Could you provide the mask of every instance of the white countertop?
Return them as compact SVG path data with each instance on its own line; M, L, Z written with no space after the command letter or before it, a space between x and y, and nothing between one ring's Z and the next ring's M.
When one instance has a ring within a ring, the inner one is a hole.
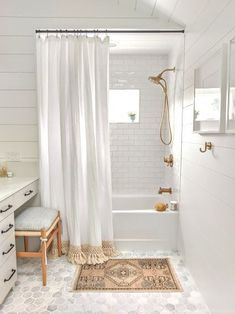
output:
M9 178L1 177L0 180L0 201L1 201L18 191L26 186L39 179L38 177L17 177Z

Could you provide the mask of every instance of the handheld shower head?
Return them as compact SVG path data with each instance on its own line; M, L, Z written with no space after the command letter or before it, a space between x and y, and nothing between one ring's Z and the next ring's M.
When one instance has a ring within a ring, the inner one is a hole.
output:
M163 74L168 71L173 71L173 72L175 71L175 67L173 68L168 68L164 70L159 74L156 76L149 76L149 77L148 79L152 82L158 85L163 78L162 77Z
M149 76L149 78L148 78L151 82L155 84L159 84L159 83L161 79L161 74L160 74L156 76Z
M153 83L162 87L165 96L164 103L163 112L162 114L160 126L160 138L163 144L166 145L170 145L172 141L172 133L170 121L170 116L168 99L168 95L167 84L166 80L162 77L165 72L170 71L175 71L175 67L173 68L168 68L164 70L159 74L156 76L149 76L149 78L148 79ZM166 121L168 128L169 134L169 138L168 140L164 139L163 132L164 120Z

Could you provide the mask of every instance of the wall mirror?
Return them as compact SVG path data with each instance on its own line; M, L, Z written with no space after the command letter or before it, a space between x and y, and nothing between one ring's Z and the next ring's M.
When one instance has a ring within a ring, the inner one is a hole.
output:
M229 75L228 94L228 98L227 113L226 118L227 116L226 123L226 131L229 132L235 133L235 38L230 41L229 56L230 54L229 67Z
M226 104L227 72L227 46L223 45L220 50L215 53L199 67L194 71L194 108L193 131L199 133L220 133L225 131L225 120Z

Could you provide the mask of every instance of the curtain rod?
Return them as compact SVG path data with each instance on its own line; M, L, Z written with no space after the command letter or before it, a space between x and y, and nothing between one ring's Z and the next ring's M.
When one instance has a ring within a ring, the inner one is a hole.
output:
M145 30L137 29L123 29L119 30L115 29L109 29L105 30L95 29L91 30L91 29L86 30L84 29L71 29L73 30L67 29L48 29L44 30L40 29L38 29L34 32L39 33L87 33L85 34L90 33L184 33L184 31L183 29L177 30L151 30L143 29Z

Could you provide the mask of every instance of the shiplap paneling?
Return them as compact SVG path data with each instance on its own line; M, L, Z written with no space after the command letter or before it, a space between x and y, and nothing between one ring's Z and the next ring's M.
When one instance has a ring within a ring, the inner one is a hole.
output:
M207 8L198 18L192 26L188 28L188 32L186 32L186 40L185 44L186 50L186 54L188 54L190 50L197 50L196 46L200 46L200 41L204 38L207 38L207 41L213 40L215 32L210 33L211 30L217 29L217 34L222 30L216 26L218 22L222 17L222 19L226 16L229 11L234 9L234 1L228 0L220 1L222 0L213 0L213 4L212 1ZM203 48L207 49L207 46L201 46ZM231 21L225 21L229 23ZM209 36L212 35L212 38ZM187 30L187 24L186 27Z
M34 159L38 159L38 142L30 142L25 141L21 142L0 142L0 159L6 159L8 153L14 152L19 154L20 160L25 159L29 160Z
M191 104L190 106L184 107L183 112L183 123L186 124L192 124L193 114L193 107Z
M235 179L235 162L234 164L235 156L235 149L231 148L227 148L215 146L212 150L202 154L199 150L200 147L203 147L204 143L198 144L183 142L182 157L186 159L191 161L195 160L195 164L201 165L210 169L214 170L214 171Z
M35 107L37 102L36 97L36 91L34 90L0 90L0 107Z
M191 85L191 86L185 89L184 90L183 105L185 107L189 106L194 104L194 85Z
M0 125L13 125L17 124L24 125L32 125L37 124L37 109L36 107L32 108L16 108L13 107L9 108L0 108Z
M30 73L35 72L35 55L22 55L16 54L12 55L6 54L2 54L0 57L0 73L3 72L32 72Z
M9 125L0 125L0 141L8 142L12 142L33 141L37 141L38 139L38 129L37 125L13 125L15 126Z
M193 123L189 123L184 125L183 132L183 139L182 137L183 142L195 144L200 144L201 148L205 142L211 141L216 149L219 147L230 148L235 149L235 145L234 134L206 134L202 136L201 135L197 133L193 133Z
M115 17L119 16L131 18L145 16L150 17L153 9L154 4L154 0L140 1L136 4L136 0L127 0L123 1L111 0L101 0L97 1L91 0L83 1L85 0L52 0L48 2L47 0L40 0L40 2L34 2L32 6L32 1L28 0L21 0L21 5L19 6L17 0L2 0L2 14L5 16L29 16L46 17L50 16L63 17L87 17L94 15L99 18L110 17Z
M215 18L208 28L200 35L198 39L186 54L185 58L186 72L191 71L191 67L195 65L199 62L201 57L209 57L210 53L214 53L217 49L221 47L221 43L234 36L235 27L234 22L234 15L233 13L235 9L235 2L230 0L228 5L226 6L224 12L223 10L216 20ZM187 34L186 36L186 43L187 41ZM203 49L200 48L203 47Z
M21 36L15 36L17 37L11 36L12 37L6 36L0 36L0 54L11 54L15 55L22 54L31 54L35 53L35 37L33 36L25 36L27 37Z
M188 178L195 178L195 173L197 173L197 177L201 177L204 179L200 181L200 186L204 189L211 195L216 198L221 202L225 203L227 207L231 210L235 210L234 195L233 193L234 189L234 179L218 171L214 171L213 169L203 165L194 161L187 159L183 158L182 175ZM221 186L226 186L226 189L221 189ZM195 184L198 182L196 180ZM206 177L205 175L206 172Z
M203 17L201 15L206 14L206 10L208 10L210 6L210 1L206 0L192 0L190 1L186 0L182 0L177 2L177 6L175 8L174 12L172 12L171 18L176 21L177 21L181 24L187 25L187 27L193 27L193 26L198 19ZM162 1L166 6L167 2L168 1L162 0L160 2L160 5ZM169 3L168 6L169 8Z
M35 73L0 73L0 91L3 90L35 90L36 86L36 77Z
M221 242L230 244L230 246L234 244L235 231L234 226L235 211L233 210L217 197L209 193L209 191L203 188L200 183L185 175L185 179L182 183L182 188L186 190L183 196L182 194L182 202L184 205L181 215L187 215L188 225L186 227L188 232L194 231L196 222L197 223L199 219L202 222L196 227L200 228L200 232L197 232L198 238L190 237L189 242L194 243L196 252L200 251L197 240L202 246L201 251L206 259L208 258L208 254L216 256L212 263L206 263L211 265L211 270L216 272L219 268L219 272L222 278L224 272L220 268L220 262L224 263L225 268L230 266L230 270L235 271L235 266L230 264L230 259L234 260L235 250L227 250L226 246L215 246L215 243L219 244ZM196 258L192 258L189 254L188 258L193 262L198 261L200 264L201 254L198 254ZM207 199L207 208L200 205L204 199ZM205 211L207 211L207 215L211 215L210 224L205 217ZM227 313L225 312L220 312L219 309L213 313ZM205 274L206 281L208 280L209 274ZM195 204L194 208L190 205L191 201ZM226 228L224 228L224 221L227 221ZM229 286L232 278L230 278L228 282ZM189 217L194 216L194 220ZM207 291L207 296L211 292ZM194 212L196 207L198 211ZM205 240L205 246L202 245ZM194 193L190 192L194 189ZM221 215L223 215L223 219L221 219ZM203 239L202 243L199 239ZM218 255L222 256L218 259ZM232 275L231 271L229 275ZM233 276L235 275L234 271Z
M180 230L182 241L182 250L186 263L193 275L212 312L220 314L233 313L235 306L234 293L235 269L233 261L235 253L234 249L235 241L235 202L233 198L235 187L235 169L234 165L235 155L235 135L227 134L209 134L203 135L192 133L193 113L194 69L210 59L213 54L221 47L222 43L227 42L235 36L235 25L234 18L235 2L231 1L219 2L216 8L211 7L211 11L207 13L208 21L199 19L193 28L186 29L186 44L184 90L183 129L182 156L182 162L180 216ZM203 147L205 141L211 141L214 146L212 151L200 153L198 148Z

